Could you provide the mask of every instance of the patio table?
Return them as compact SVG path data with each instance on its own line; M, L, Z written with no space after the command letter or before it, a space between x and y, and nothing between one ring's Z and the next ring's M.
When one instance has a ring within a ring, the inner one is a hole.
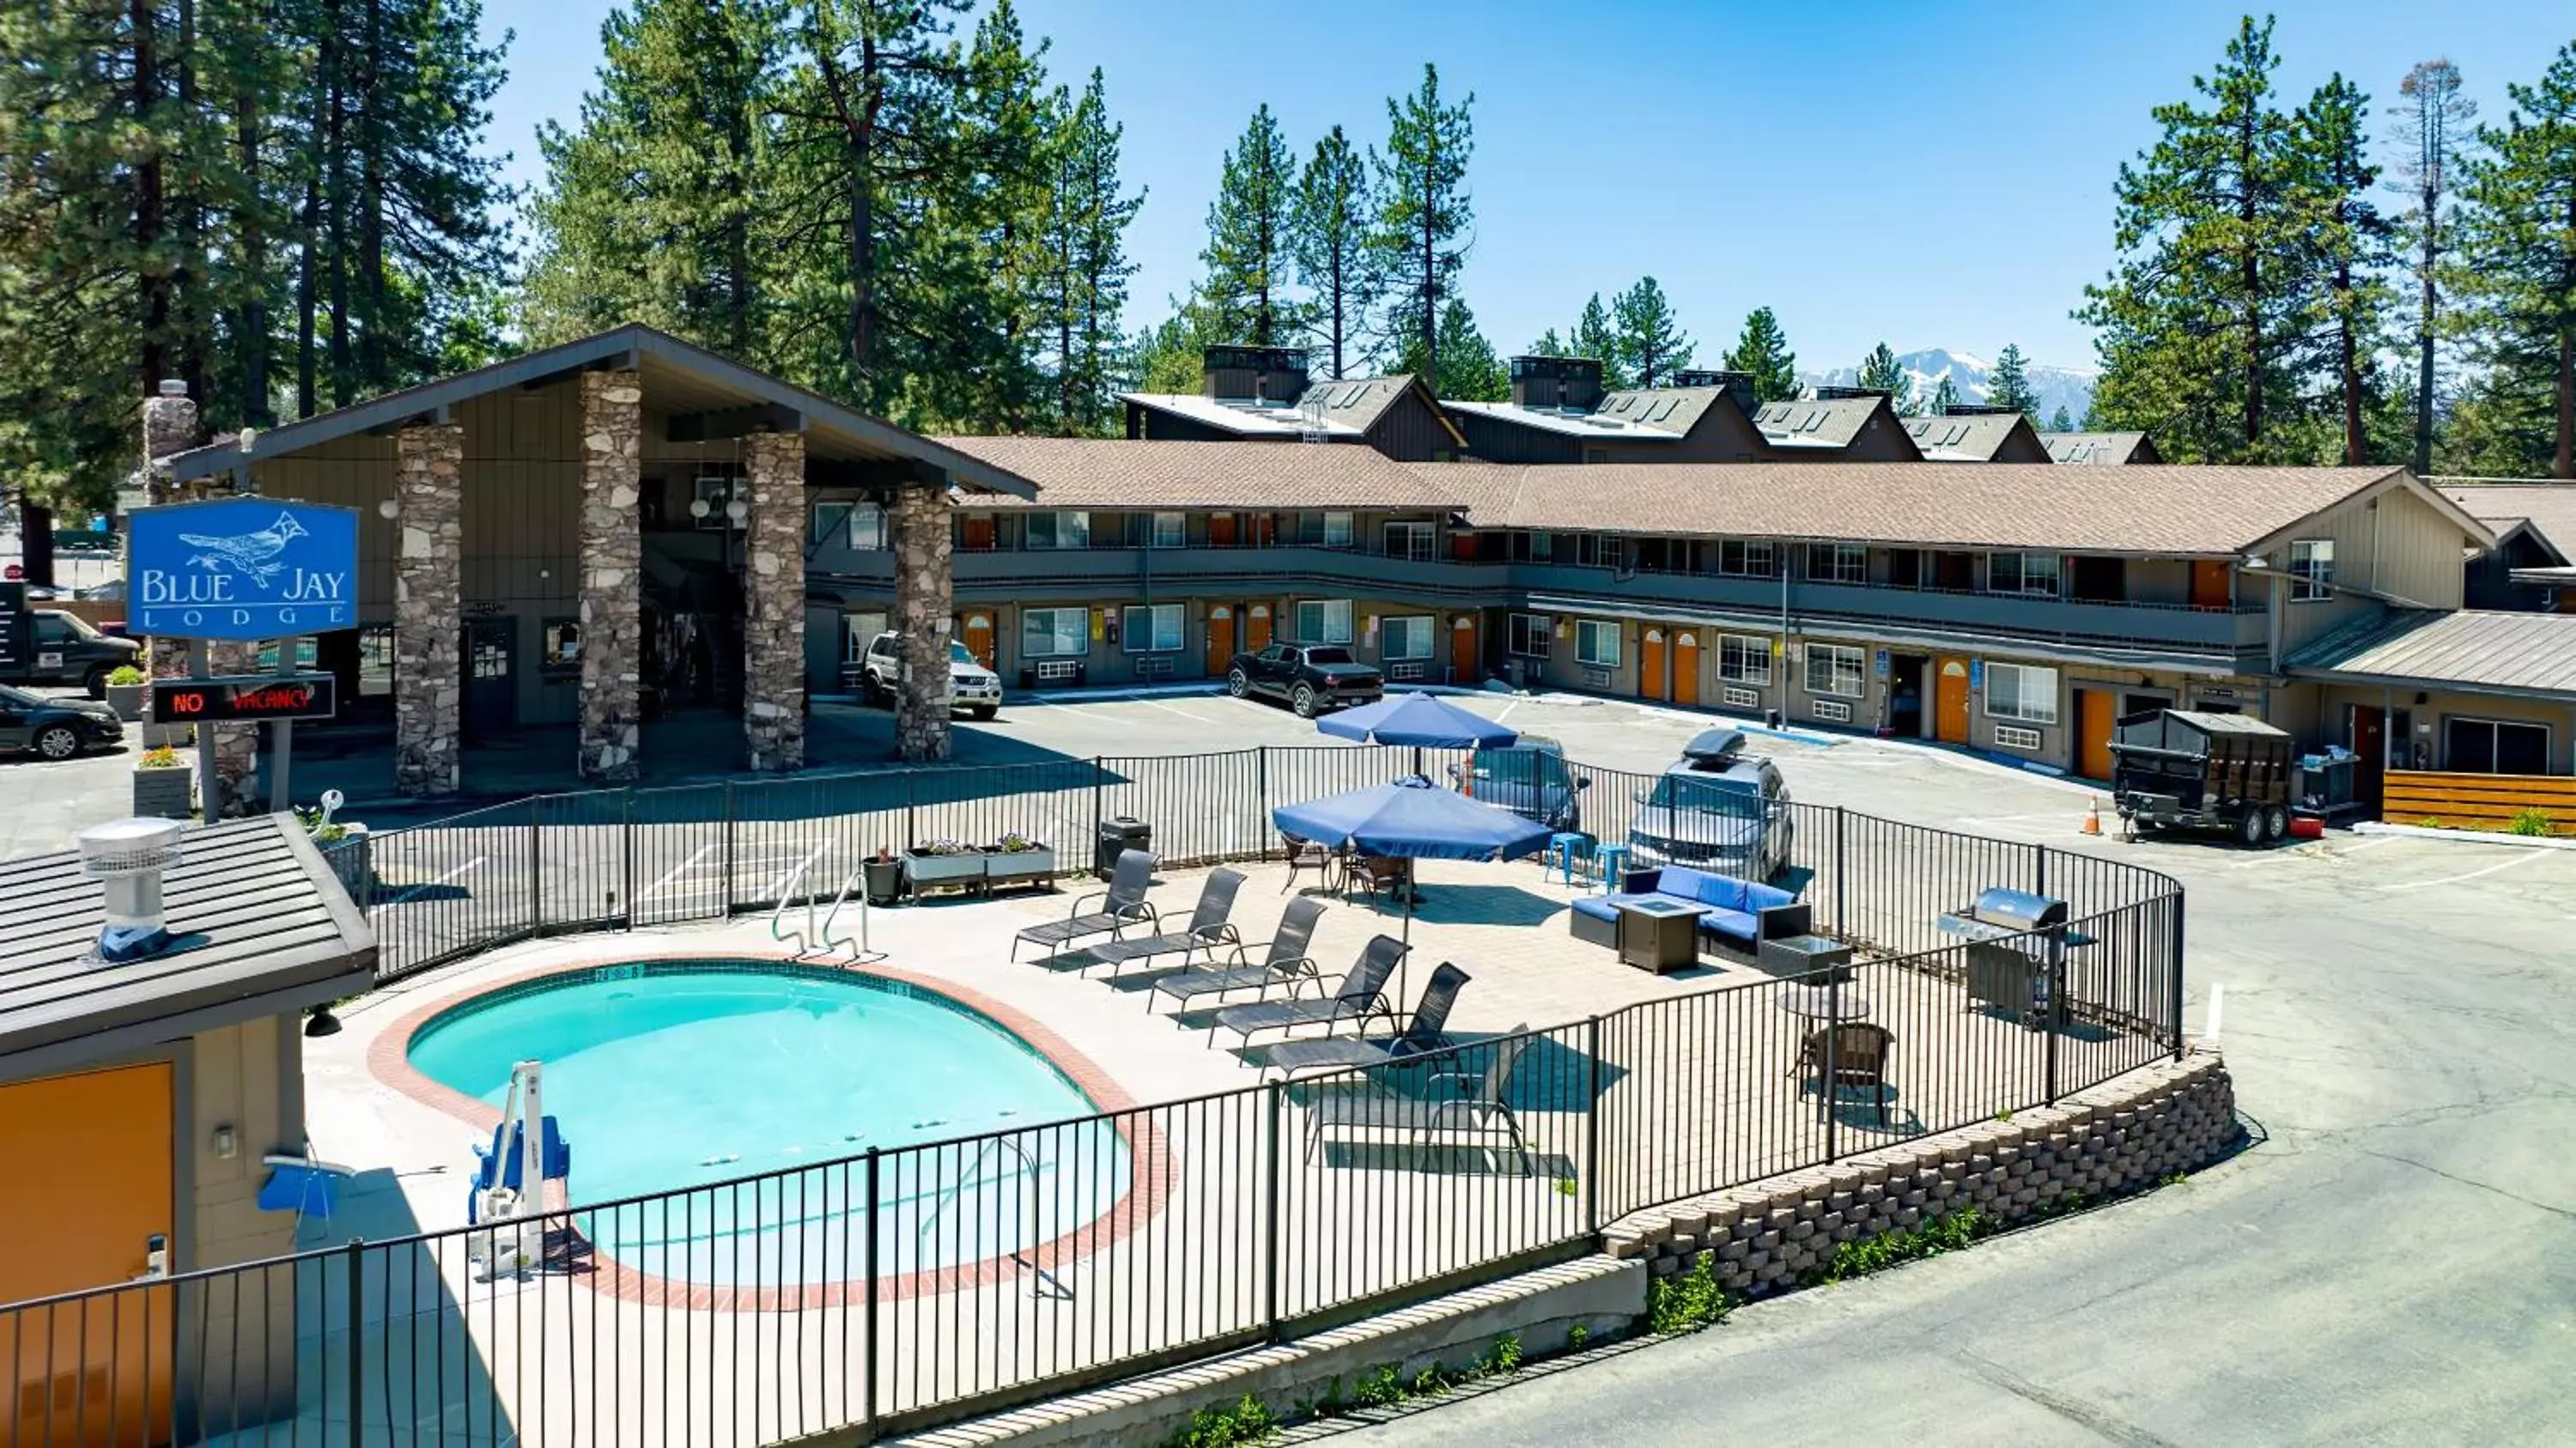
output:
M1843 1021L1866 1019L1870 1010L1870 1001L1858 991L1814 985L1790 985L1781 988L1777 1008L1787 1013L1809 1019Z

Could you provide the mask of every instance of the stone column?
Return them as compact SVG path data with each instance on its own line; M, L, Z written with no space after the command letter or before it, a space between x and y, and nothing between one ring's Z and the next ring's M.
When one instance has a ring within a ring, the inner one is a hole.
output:
M907 762L944 761L950 757L949 646L953 615L951 509L944 488L934 484L910 483L897 490L892 515L895 556L894 623L901 651L902 673L895 692L896 737L900 757Z
M395 568L395 767L397 787L407 796L430 797L451 794L460 787L462 564L461 493L462 428L454 424L416 424L403 427L395 435L397 558Z
M199 410L180 379L160 380L156 393L144 399L142 411L143 447L142 467L148 504L158 506L182 501L182 493L162 466L163 460L198 445ZM144 667L155 677L175 677L188 673L188 640L155 637L147 640ZM124 576L133 578L129 552Z
M803 767L805 742L804 567L806 496L804 477L805 440L801 433L757 433L742 440L749 495L746 539L745 726L748 766L755 771L793 770Z
M214 725L214 764L221 797L214 817L231 818L252 814L257 803L252 796L256 785L260 727L254 724ZM241 676L266 672L259 666L257 642L212 639L206 643L210 673L217 676ZM282 640L281 647L292 646Z
M640 730L641 574L640 495L641 383L635 371L591 371L581 375L582 493L580 511L580 617L582 626L579 770L585 778L604 783L631 783L636 776Z

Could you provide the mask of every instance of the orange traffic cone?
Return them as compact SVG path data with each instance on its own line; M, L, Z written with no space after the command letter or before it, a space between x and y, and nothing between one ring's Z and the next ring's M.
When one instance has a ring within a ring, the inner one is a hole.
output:
M2081 833L2090 836L2100 836L2102 832L2098 795L2091 800L2086 817L2081 828Z

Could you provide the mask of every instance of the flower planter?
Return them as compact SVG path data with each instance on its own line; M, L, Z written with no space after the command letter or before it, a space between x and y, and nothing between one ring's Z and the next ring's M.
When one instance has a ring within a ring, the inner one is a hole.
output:
M352 900L363 908L369 904L374 881L368 828L363 824L344 823L339 826L346 831L342 838L328 843L317 842L317 847Z
M987 880L998 883L1033 883L1051 879L1057 872L1057 855L1052 847L1040 845L1026 850L988 853L984 857Z
M898 859L863 861L864 891L870 905L884 906L896 904L902 896L905 882L905 863Z
M133 773L133 815L140 818L165 818L185 820L192 816L192 791L194 771L186 767L137 768Z
M985 877L985 854L977 851L934 855L908 850L903 861L904 878L908 889L913 892L942 887L961 888L980 885Z
M139 722L143 717L151 686L146 683L132 684L109 684L104 687L104 699L115 711L120 719L128 723Z

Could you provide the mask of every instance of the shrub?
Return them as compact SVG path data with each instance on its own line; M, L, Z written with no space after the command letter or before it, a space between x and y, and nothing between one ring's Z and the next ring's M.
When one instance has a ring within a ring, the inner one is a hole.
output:
M1266 1442L1278 1432L1277 1421L1264 1404L1248 1392L1235 1406L1223 1409L1202 1409L1193 1415L1190 1425L1173 1440L1173 1448L1234 1448Z
M2555 834L2554 824L2550 816L2540 809L2527 807L2517 811L2509 823L2509 832L2515 836L2545 837Z
M105 682L112 686L126 686L139 685L147 682L148 677L139 667L129 664L120 666L110 672Z
M1828 1285L1910 1261L1961 1249L1995 1229L1995 1221L1972 1207L1910 1230L1840 1243L1826 1265L1809 1275L1810 1282Z
M1703 1253L1687 1272L1649 1280L1648 1316L1651 1330L1662 1335L1694 1332L1722 1320L1735 1305L1715 1282L1710 1258Z

